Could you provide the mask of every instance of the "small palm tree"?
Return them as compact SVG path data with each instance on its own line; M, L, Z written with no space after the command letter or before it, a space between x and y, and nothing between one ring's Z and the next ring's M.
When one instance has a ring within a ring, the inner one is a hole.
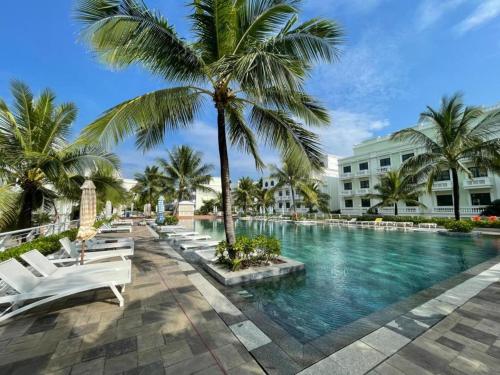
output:
M238 185L234 192L233 191L234 204L238 207L242 209L244 213L247 213L249 209L253 207L255 202L255 196L257 191L257 187L254 182L250 177L244 177L239 180Z
M18 190L16 206L19 210L16 227L23 228L32 226L32 213L42 207L55 207L54 202L60 192L71 190L81 192L76 184L83 179L84 175L92 174L102 168L107 168L113 171L119 166L116 156L96 146L89 146L76 143L72 144L68 143L71 126L76 117L77 110L73 102L56 105L54 93L46 88L39 97L35 98L28 86L16 80L11 85L13 100L12 109L0 98L0 180L4 184L12 186Z
M342 31L336 22L316 17L299 24L299 0L191 0L192 13L190 17L193 40L189 42L179 36L167 20L138 0L80 0L76 15L84 25L84 37L105 62L114 67L123 67L138 63L173 85L120 103L86 128L85 138L103 142L117 142L130 134L135 134L138 148L148 149L163 142L166 133L192 125L194 119L207 112L206 108L216 109L223 201L224 223L227 243L231 246L236 241L232 215L228 147L228 143L253 156L257 167L262 168L263 164L259 156L256 138L286 154L304 157L314 166L321 165L322 153L318 137L308 127L329 124L328 111L315 99L305 92L304 82L316 62L332 62L336 60Z
M136 194L136 201L140 204L150 204L152 208L157 201L160 195L164 195L173 191L173 187L168 185L164 174L160 171L158 166L155 165L151 166L146 166L146 167L143 173L136 173L134 177L137 182L135 186L131 190L132 193Z
M475 166L479 166L498 172L500 171L500 140L497 135L500 130L500 110L486 112L478 107L464 107L461 94L456 94L450 98L443 97L439 111L427 106L427 110L421 114L421 121L427 122L434 125L433 134L427 135L418 129L412 128L404 129L393 134L392 140L408 141L426 149L423 153L413 156L404 163L403 167L404 171L413 171L416 178L421 179L427 178L427 190L431 194L433 181L444 171L451 170L454 214L456 220L460 220L459 193L459 186L458 173L462 172L468 176L473 176L467 165L469 161Z
M330 211L329 203L330 199L330 195L322 191L320 182L312 180L306 183L301 186L300 190L303 196L303 200L306 207L308 207L310 213L314 212L315 207L322 212L327 213Z
M274 206L275 202L275 197L274 195L276 191L276 187L268 188L264 188L263 185L262 180L260 180L256 187L256 191L255 196L257 208L265 213L268 208Z
M178 203L184 200L191 200L197 189L205 191L213 191L207 186L212 178L210 173L213 168L211 164L204 164L202 160L202 154L185 145L174 147L173 151L168 151L168 159L158 159L158 163L164 171L167 184L173 187L175 197Z
M271 178L277 179L276 188L289 187L291 191L291 199L292 203L291 207L294 217L297 217L296 206L296 191L301 191L306 188L306 185L312 181L311 175L311 171L308 165L301 160L296 158L287 158L282 161L282 167L280 168L275 165L271 165Z
M422 186L417 184L413 175L404 173L402 169L388 172L382 176L379 183L374 186L374 189L379 193L366 195L366 198L379 200L381 201L370 208L375 209L382 207L394 206L394 215L398 216L398 202L405 202L406 204L425 208L425 205L418 201L418 196L422 194Z

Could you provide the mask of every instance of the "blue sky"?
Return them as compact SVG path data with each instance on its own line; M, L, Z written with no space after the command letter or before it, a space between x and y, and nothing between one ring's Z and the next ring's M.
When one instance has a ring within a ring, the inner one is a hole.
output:
M500 103L500 0L304 0L302 17L322 16L338 20L347 32L341 62L316 67L308 85L310 91L321 99L332 112L332 126L320 132L325 151L343 156L350 155L352 145L371 137L388 133L415 123L426 105L438 106L441 95L462 91L467 103L488 106ZM9 81L14 78L24 80L36 93L45 87L52 87L60 101L74 101L80 109L75 126L75 134L106 109L124 100L160 87L165 84L138 66L121 71L112 71L98 62L86 46L78 41L79 26L72 17L74 2L70 0L29 0L22 3L11 1L4 4L0 16L0 33L2 40L0 51L0 96L10 102ZM145 154L134 149L132 139L114 148L121 158L124 177L129 177L165 154L165 149L175 144L189 144L204 152L206 160L216 166L214 174L218 174L216 135L213 113L207 106L207 112L188 130L169 136L165 145ZM161 11L183 36L189 38L188 8L183 0L145 0L148 5ZM232 178L245 175L258 176L250 158L232 149L231 154ZM277 162L277 155L271 150L261 148L266 162Z

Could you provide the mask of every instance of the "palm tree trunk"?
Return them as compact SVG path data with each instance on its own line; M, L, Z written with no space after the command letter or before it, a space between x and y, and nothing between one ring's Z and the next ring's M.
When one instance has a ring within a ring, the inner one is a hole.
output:
M16 229L21 229L28 228L32 227L32 220L33 202L33 198L34 192L30 189L25 189L23 193L23 197L21 205L17 227Z
M452 171L453 199L453 203L455 220L460 220L460 206L459 199L460 197L459 188L458 173L456 168L452 168L451 171Z
M225 125L225 112L222 105L217 105L217 114L218 136L219 151L221 174L222 200L222 205L224 221L224 225L226 237L226 241L230 247L235 244L235 232L232 214L231 189L230 182L230 177L228 156L226 136ZM233 258L235 254L233 251L228 251L230 258Z
M394 215L397 216L398 214L398 207L397 203L394 203Z
M291 186L291 190L292 206L293 218L297 218L297 216L295 204L295 195L293 186Z

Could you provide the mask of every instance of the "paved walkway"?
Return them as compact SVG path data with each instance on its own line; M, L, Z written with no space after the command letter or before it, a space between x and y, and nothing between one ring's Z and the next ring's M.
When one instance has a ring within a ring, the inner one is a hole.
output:
M0 325L0 374L224 374L263 374L262 370L245 348L190 280L189 275L194 272L191 267L185 267L167 255L159 243L152 241L150 232L144 227L134 227L133 234L136 240L136 253L133 259L133 282L127 288L124 294L126 301L125 307L120 309L113 295L107 290L80 294L6 322Z

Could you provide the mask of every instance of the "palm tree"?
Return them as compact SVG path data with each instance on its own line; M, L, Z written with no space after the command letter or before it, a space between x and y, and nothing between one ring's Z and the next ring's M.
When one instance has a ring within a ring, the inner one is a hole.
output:
M197 189L205 191L212 191L207 185L211 179L210 171L214 168L209 164L204 164L202 160L202 154L185 145L174 147L173 151L167 151L168 155L168 160L164 159L158 159L158 163L164 171L167 184L173 187L175 196L178 203L184 200L191 200Z
M156 75L175 85L142 95L117 105L87 127L84 137L101 142L117 142L130 134L135 134L138 148L148 149L163 142L166 133L190 126L195 118L206 112L205 103L216 110L217 118L218 143L222 185L224 221L227 242L231 245L235 242L233 219L231 215L231 195L228 153L228 143L253 156L258 168L264 167L259 155L256 138L279 150L286 156L292 155L304 157L314 166L320 166L322 153L318 137L306 127L329 124L328 111L315 99L305 92L304 81L317 61L334 62L339 55L337 47L341 41L342 33L337 23L317 17L298 24L298 0L196 0L191 3L192 10L191 20L194 40L189 42L179 36L167 20L138 0L80 0L76 15L84 25L84 37L105 62L114 67L123 67L139 63Z
M264 188L261 179L256 187L255 197L257 206L258 209L262 209L265 214L267 209L268 208L274 206L275 202L275 198L274 195L277 187L268 188Z
M146 167L143 173L135 173L134 178L137 182L135 186L131 190L132 193L136 194L136 199L139 204L150 204L152 208L153 205L158 199L160 195L170 193L173 189L173 187L168 185L164 174L161 173L158 166L154 165L152 166L146 166Z
M0 231L5 231L14 227L18 216L18 194L15 190L14 186L4 185L0 187Z
M250 177L244 177L239 180L238 185L233 194L234 200L234 204L242 209L244 213L247 213L249 208L251 208L254 204L255 196L257 191L257 187L254 182Z
M309 212L312 213L316 207L318 209L322 212L327 213L331 210L329 206L330 195L322 191L320 182L312 180L306 183L301 186L300 190L303 196L303 201L305 206L309 208Z
M398 202L404 202L410 205L417 206L425 208L425 205L418 201L418 196L422 194L422 186L416 183L415 177L411 174L407 174L401 169L390 171L381 177L380 182L373 187L379 193L366 195L366 198L381 200L370 209L374 209L382 207L394 206L394 215L398 216Z
M108 168L114 171L119 166L116 156L103 150L99 147L79 144L69 144L67 139L76 116L77 110L73 102L56 105L54 93L46 88L36 99L27 85L18 81L13 81L11 85L13 104L11 109L0 98L0 179L3 183L18 188L17 205L19 212L15 227L24 228L32 226L32 213L42 207L55 206L54 201L62 191L70 190L75 187L77 177L91 174L102 168Z
M434 180L444 171L451 170L454 214L456 220L460 220L459 193L459 186L458 173L462 172L468 176L473 176L467 164L471 161L474 166L478 166L498 172L500 171L500 141L498 134L500 127L500 109L487 112L481 108L470 106L464 107L461 94L455 94L451 98L443 97L439 111L427 106L427 110L421 114L421 121L428 122L434 126L432 135L428 135L415 128L404 129L393 134L392 140L408 141L426 149L423 153L413 156L404 163L403 167L405 171L414 171L415 177L419 179L427 178L427 191L431 193Z
M271 165L271 178L277 179L276 188L289 187L291 191L291 199L292 203L291 208L293 212L293 217L297 217L296 206L296 199L295 195L297 191L301 191L306 188L306 185L312 181L311 172L307 163L305 163L300 159L290 157L286 159L283 159L281 169L275 165Z

